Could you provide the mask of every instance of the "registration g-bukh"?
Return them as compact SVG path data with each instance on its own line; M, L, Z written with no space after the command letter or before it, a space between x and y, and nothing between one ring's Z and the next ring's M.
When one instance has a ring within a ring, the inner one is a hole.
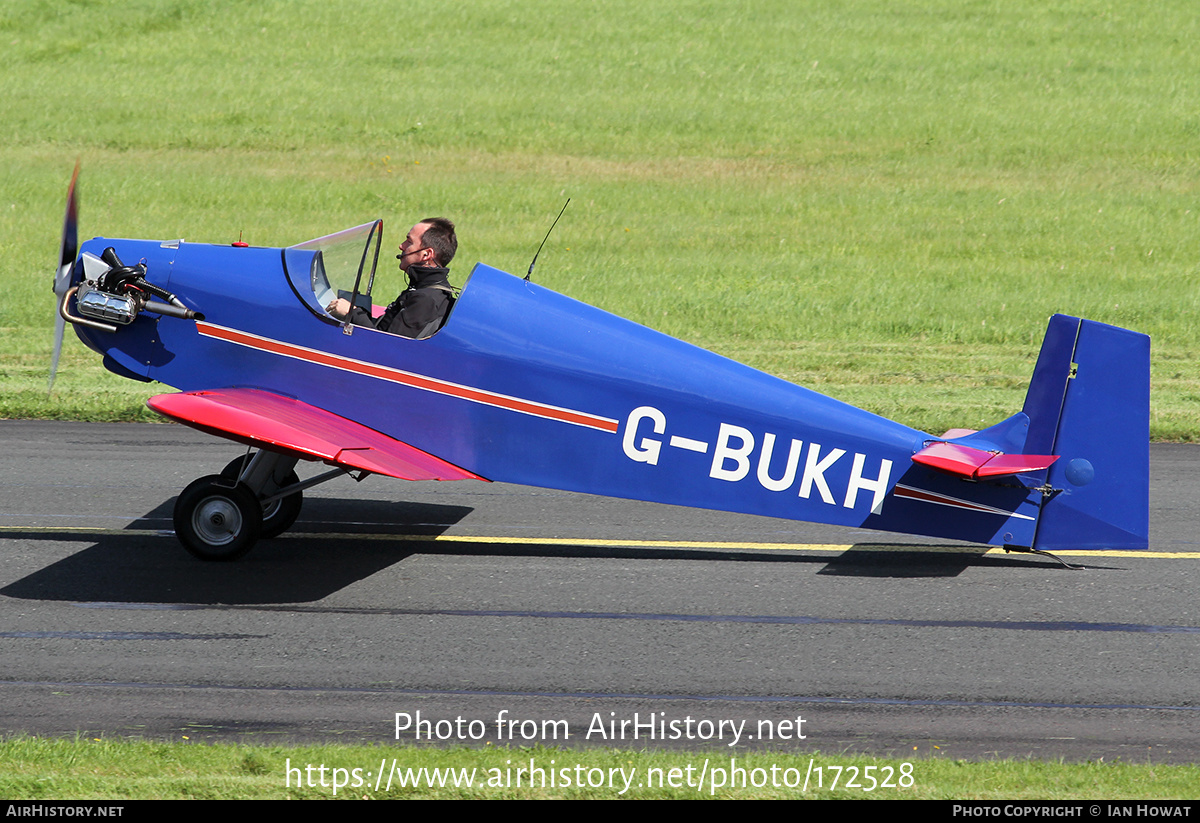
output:
M1022 410L988 428L929 434L877 416L703 350L486 265L476 265L441 325L416 340L349 324L326 311L338 296L373 312L372 287L382 241L382 220L285 248L96 238L79 245L73 180L54 287L59 307L58 345L67 321L110 371L128 379L161 382L179 391L150 398L148 406L167 417L251 448L219 473L199 478L180 493L174 509L175 532L188 551L205 560L231 560L291 527L300 513L303 489L345 474L375 474L408 480L502 481L564 490L961 540L1037 553L1068 549L1146 549L1148 540L1149 338L1130 331L1061 314L1051 318ZM302 460L332 467L302 481L294 470Z

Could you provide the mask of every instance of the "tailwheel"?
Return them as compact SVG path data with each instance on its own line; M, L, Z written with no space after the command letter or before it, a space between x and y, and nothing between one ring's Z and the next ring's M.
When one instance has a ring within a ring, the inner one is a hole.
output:
M303 493L299 491L262 506L262 524L259 537L265 539L277 537L291 527L299 516L303 503ZM235 483L250 462L247 457L239 457L231 461L220 473L220 477ZM269 489L263 489L262 497L269 496L280 488L286 488L300 483L297 473L289 470L279 483L268 483Z
M262 532L263 510L255 496L243 484L233 484L219 475L210 475L198 479L185 488L178 498L174 510L174 522L176 534L187 551L199 559L211 561L228 561L237 559L250 550Z

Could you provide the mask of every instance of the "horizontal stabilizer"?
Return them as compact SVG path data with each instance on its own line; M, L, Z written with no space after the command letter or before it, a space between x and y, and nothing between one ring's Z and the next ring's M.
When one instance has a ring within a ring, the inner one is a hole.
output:
M913 454L913 462L971 479L1003 476L1045 470L1058 459L1055 455L1006 454L987 451L949 442L936 442Z
M276 451L294 452L303 459L320 460L348 468L410 480L441 480L484 479L428 453L355 422L306 403L262 390L234 388L158 395L150 398L146 404L156 412L197 429L233 440Z

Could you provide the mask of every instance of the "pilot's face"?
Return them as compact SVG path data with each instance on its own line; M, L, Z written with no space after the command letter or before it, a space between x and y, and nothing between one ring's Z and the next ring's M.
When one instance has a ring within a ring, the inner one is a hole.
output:
M433 251L424 245L423 236L427 228L427 224L417 223L409 232L399 247L400 254L399 261L400 269L407 273L412 266L424 266L433 265Z

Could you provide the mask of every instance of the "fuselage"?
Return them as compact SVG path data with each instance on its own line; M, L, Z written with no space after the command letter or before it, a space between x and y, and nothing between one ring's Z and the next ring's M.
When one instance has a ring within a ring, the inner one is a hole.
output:
M157 381L184 391L248 386L290 396L367 426L491 480L811 521L948 537L995 544L1031 545L1041 497L1018 483L964 489L964 484L910 461L932 436L771 376L482 264L475 266L444 328L426 340L407 339L364 327L347 327L324 311L307 272L298 270L303 257L276 249L95 238L82 249L97 255L110 244L126 262L146 261L148 281L166 288L205 319L194 321L145 313L114 333L76 326L80 339L104 355L107 368L123 376ZM910 488L969 502L982 509L940 504L905 492Z

